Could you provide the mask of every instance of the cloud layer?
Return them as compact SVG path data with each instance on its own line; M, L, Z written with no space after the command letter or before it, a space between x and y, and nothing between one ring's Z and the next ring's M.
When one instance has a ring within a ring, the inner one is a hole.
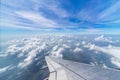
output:
M6 49L0 53L0 61L2 61L0 65L0 73L2 74L0 77L0 78L5 75L8 74L11 74L11 71L14 75L13 76L16 80L21 77L22 79L30 78L32 77L30 73L37 74L37 72L41 71L42 70L41 68L45 66L45 62L44 57L46 55L50 55L59 58L61 58L76 61L93 65L103 66L101 67L109 68L120 69L120 44L119 37L118 35L116 39L116 36L104 35L105 36L101 35L83 35L61 35L63 34L55 35L50 35L46 34L48 35L41 35L33 37L23 38L22 38L18 40L12 40L7 42L8 45ZM10 75L8 77L10 77L11 76L11 80L12 80L12 76ZM22 75L22 74L26 75L26 77ZM5 78L4 79L8 78L7 77ZM26 72L27 70L27 74Z
M97 58L95 58L100 56L100 55L106 59L108 58L109 63L110 63L115 66L120 67L118 63L119 63L120 59L119 55L120 50L119 52L120 47L118 47L110 45L112 41L112 38L109 42L108 38L103 36L103 35L95 37L94 38L92 42L91 40L93 39L91 38L89 42L88 40L87 42L87 36L79 38L79 36L78 34L75 38L74 35L69 36L67 35L42 35L37 37L19 40L13 40L8 42L9 45L4 55L5 56L1 56L3 55L2 53L0 57L12 56L16 56L16 58L21 59L17 66L19 68L24 68L32 64L38 60L39 60L40 56L38 55L44 55L48 54L56 57L63 58L70 58L70 55L73 55L73 58L78 59L81 58L82 60L82 56L86 57L87 58L91 58L90 61L87 61L88 60L83 59L83 63L84 61L88 63L93 63L97 61ZM100 46L96 46L100 44L98 43L97 45L93 43L95 39L95 41L101 41L109 45L107 46L104 45ZM108 64L105 62L104 63L104 59L100 59L101 62L102 60L104 64ZM114 44L119 43L117 42L113 43L111 44ZM110 67L112 66L108 65L106 66ZM99 61L96 63L99 64ZM92 59L96 59L95 61ZM81 39L83 38L84 40ZM107 56L106 58L104 57ZM77 58L76 57L77 55Z

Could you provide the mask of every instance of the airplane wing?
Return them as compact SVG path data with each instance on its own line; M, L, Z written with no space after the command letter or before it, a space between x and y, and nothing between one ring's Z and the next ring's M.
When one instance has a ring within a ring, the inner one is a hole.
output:
M67 60L59 59L58 59L51 57L46 56L45 58L50 72L49 80L120 80L120 71L118 70L108 69L97 66L93 66L88 64L81 63Z

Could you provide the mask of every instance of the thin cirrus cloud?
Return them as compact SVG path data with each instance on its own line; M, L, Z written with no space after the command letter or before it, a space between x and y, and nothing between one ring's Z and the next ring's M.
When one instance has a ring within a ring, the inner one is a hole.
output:
M110 18L115 17L116 18L117 17L117 18L120 17L120 15L118 15L118 13L120 13L119 10L120 10L120 1L116 2L108 8L106 10L103 10L103 12L101 12L101 16L100 17L104 19L104 18L108 18L109 20ZM112 15L117 13L117 15ZM109 17L111 17L109 18Z
M44 26L41 28L46 27L44 28L54 27L58 24L53 21L44 17L41 15L37 13L33 12L19 11L21 12L16 12L16 14L22 18L29 20L33 22L33 24L38 25Z
M63 3L63 0L58 0L60 1L54 0L49 1L47 0L28 0L30 1L22 0L18 1L14 0L2 0L1 3L1 14L0 18L2 25L4 31L4 27L7 28L15 28L28 30L51 29L58 29L56 30L62 29L69 30L69 29L73 30L80 29L98 29L99 31L99 27L101 29L112 28L116 29L117 27L119 30L119 19L120 15L119 14L120 12L118 11L120 8L119 3L120 5L120 1L115 0L107 1L104 4L104 0L100 0L96 1L92 0L88 0L84 1L85 0L76 1L76 2L72 0L65 0Z

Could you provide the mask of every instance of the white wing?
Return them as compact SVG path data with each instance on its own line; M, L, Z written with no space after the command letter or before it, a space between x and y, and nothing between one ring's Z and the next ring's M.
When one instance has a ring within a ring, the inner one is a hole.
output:
M119 70L107 69L97 66L93 66L86 64L77 62L71 61L60 59L58 59L50 57L46 57L45 59L46 59L47 64L50 71L50 73L49 80L120 80L120 72Z

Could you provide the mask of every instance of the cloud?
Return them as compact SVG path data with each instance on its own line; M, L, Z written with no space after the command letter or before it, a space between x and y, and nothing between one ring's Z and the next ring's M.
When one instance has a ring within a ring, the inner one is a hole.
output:
M56 51L58 48L57 44L56 46L53 47L52 51Z
M90 44L86 44L84 47L91 49L89 50L94 50L99 52L103 52L103 54L107 54L105 55L110 57L106 59L110 60L108 59L112 60L110 62L115 65L118 67L116 68L120 68L120 47L111 46L105 47L95 46L97 45L93 44L89 43Z
M51 13L54 13L50 15L52 16L55 15L53 16L57 15L57 17L62 18L68 17L69 16L69 12L68 14L67 10L65 10L62 6L60 1L52 0L51 1L45 0L40 0L42 1L38 0L33 0L31 1L35 2L36 6L35 7L36 10L43 9L46 11L48 11L48 16L50 12ZM48 4L49 4L49 5L48 6ZM41 12L42 12L42 11L41 10Z
M17 57L14 57L18 59L18 60L22 58L24 60L22 61L19 63L18 64L18 68L21 68L22 69L30 65L35 61L36 61L37 56L38 58L37 54L38 54L43 50L47 49L47 47L46 43L40 41L44 40L36 37L32 38L31 38L19 40L13 40L8 42L8 44L11 43L10 46L9 45L5 53L7 58L7 56L12 56L10 57L15 56Z
M6 54L1 54L0 52L0 57L6 57L8 55Z
M96 33L94 34L98 33L101 33L103 31L100 29L86 29L86 32L91 34L92 33Z
M35 40L35 37L34 39L32 39L27 43L29 44L25 44L24 49L23 49L21 54L18 54L18 57L21 57L25 55L25 53L27 57L21 62L18 64L18 68L24 68L28 66L34 62L35 60L36 62L36 58L39 56L36 56L42 52L40 51L47 49L47 47L45 43L40 44L42 43L36 41L40 40L38 39ZM37 45L42 45L40 46ZM34 42L33 43L33 41L34 41ZM27 53L29 54L26 54ZM38 59L39 59L39 58L38 57Z
M85 44L87 43L84 41L82 41L83 46Z
M82 48L77 47L73 50L74 53L78 53L84 50L80 49Z
M74 45L79 46L80 46L80 43L79 42Z
M90 50L94 50L95 48L95 44L88 43L89 46L89 51ZM84 46L84 47L88 47L88 46Z
M120 66L120 60L117 59L113 57L112 56L111 61L114 65L118 66L119 69Z
M18 1L12 0L14 1L8 0L7 2L3 0L2 2L1 0L1 17L0 17L2 21L1 23L3 27L7 28L9 30L13 29L28 30L38 30L43 29L40 31L47 30L45 29L49 30L50 29L54 31L54 29L59 31L60 30L64 30L68 31L72 30L87 29L87 32L94 33L100 32L100 31L96 29L101 28L103 28L104 29L106 25L104 27L104 24L106 24L102 18L105 18L106 16L110 16L111 18L111 22L118 23L119 21L118 17L117 17L119 13L118 11L119 9L119 1L114 4L110 4L108 0L104 5L102 1L92 2L94 1L87 1L83 2L79 1L78 2L79 5L77 5L68 0L68 1L63 2L63 1L50 0L52 1L44 0L33 0L27 1L21 0L23 1ZM82 3L88 4L90 5L83 6ZM113 13L117 14L117 16L113 15ZM109 21L110 18L108 17L107 17ZM96 3L98 5L93 5ZM113 18L111 16L112 14ZM2 28L3 30L5 29L3 28ZM109 5L111 6L106 6ZM105 7L105 11L104 9ZM15 3L12 3L13 2Z
M66 44L61 45L65 48L69 48L71 47Z
M117 66L118 66L119 69L120 65L120 47L106 47L100 48L102 47L96 47L96 50L101 51L111 56L112 58L111 57L111 62Z
M17 21L12 20L10 21L11 20L5 21L6 20L1 20L1 27L5 26L3 27L5 28L9 28L18 29L31 30L40 30L40 28L34 27L32 27L32 26L28 24L26 26L26 23L24 23ZM5 25L5 23L6 23L6 24Z
M41 28L56 28L57 27L57 23L56 23L53 21L44 17L44 16L39 13L35 12L30 12L32 11L28 12L30 11L18 11L15 13L19 15L17 16L21 16L19 17L32 21L35 25L40 25L40 29ZM39 26L38 26L38 27L39 27Z
M3 67L5 68L0 68L0 74L7 71L11 66L10 64L9 66Z
M14 55L18 53L20 53L23 48L16 45L12 45L10 46L9 46L6 52L7 54Z
M118 1L114 4L113 4L102 12L101 11L101 16L99 17L103 18L101 19L108 18L116 12L118 12L118 11L120 8L120 1Z
M8 57L14 58L12 57L17 58L15 59L19 61L18 62L16 66L20 69L28 68L30 66L35 63L36 65L37 61L40 61L40 57L47 54L51 55L55 57L63 58L67 57L70 58L72 56L73 61L74 59L83 62L85 62L96 65L103 64L104 64L104 66L110 67L114 65L115 66L120 67L118 63L119 63L120 59L120 55L119 53L120 47L116 47L112 45L110 45L106 47L97 46L96 44L93 44L92 40L84 39L83 41L84 36L76 35L77 36L71 35L68 36L67 34L65 35L52 35L46 34L48 35L42 35L35 37L30 37L26 39L26 38L19 40L13 40L8 42L12 44L9 44L9 45L5 52L5 54L8 54L4 57L10 56ZM107 39L111 39L113 38L109 38ZM89 38L88 35L87 38ZM107 65L110 64L112 65ZM115 68L117 67L112 67ZM106 61L107 59L107 63ZM102 37L103 39L103 36ZM93 38L94 40L94 37Z
M62 58L63 51L64 51L66 50L62 47L58 48L56 51L52 51L51 54L53 56Z
M61 7L61 3L58 1L56 1L52 0L54 1L40 0L32 0L25 2L27 1L17 1L19 2L14 1L15 4L14 4L9 0L7 1L9 2L4 1L0 2L2 3L1 12L2 12L1 17L1 26L3 26L7 28L17 29L18 28L24 30L24 29L27 30L32 30L49 29L60 28L60 23L58 26L58 21L59 21L58 19L54 19L56 15L60 18L62 18L68 16L67 12ZM9 6L10 7L6 7L5 5ZM51 14L52 13L54 14ZM50 15L52 16L49 16Z
M94 39L95 41L106 42L113 43L113 41L108 38L107 38L103 35L101 35L99 36Z
M18 68L24 68L28 66L33 63L36 59L37 55L44 49L45 49L44 43L42 46L38 47L34 48L36 49L30 50L29 51L26 58L21 62L18 64Z

